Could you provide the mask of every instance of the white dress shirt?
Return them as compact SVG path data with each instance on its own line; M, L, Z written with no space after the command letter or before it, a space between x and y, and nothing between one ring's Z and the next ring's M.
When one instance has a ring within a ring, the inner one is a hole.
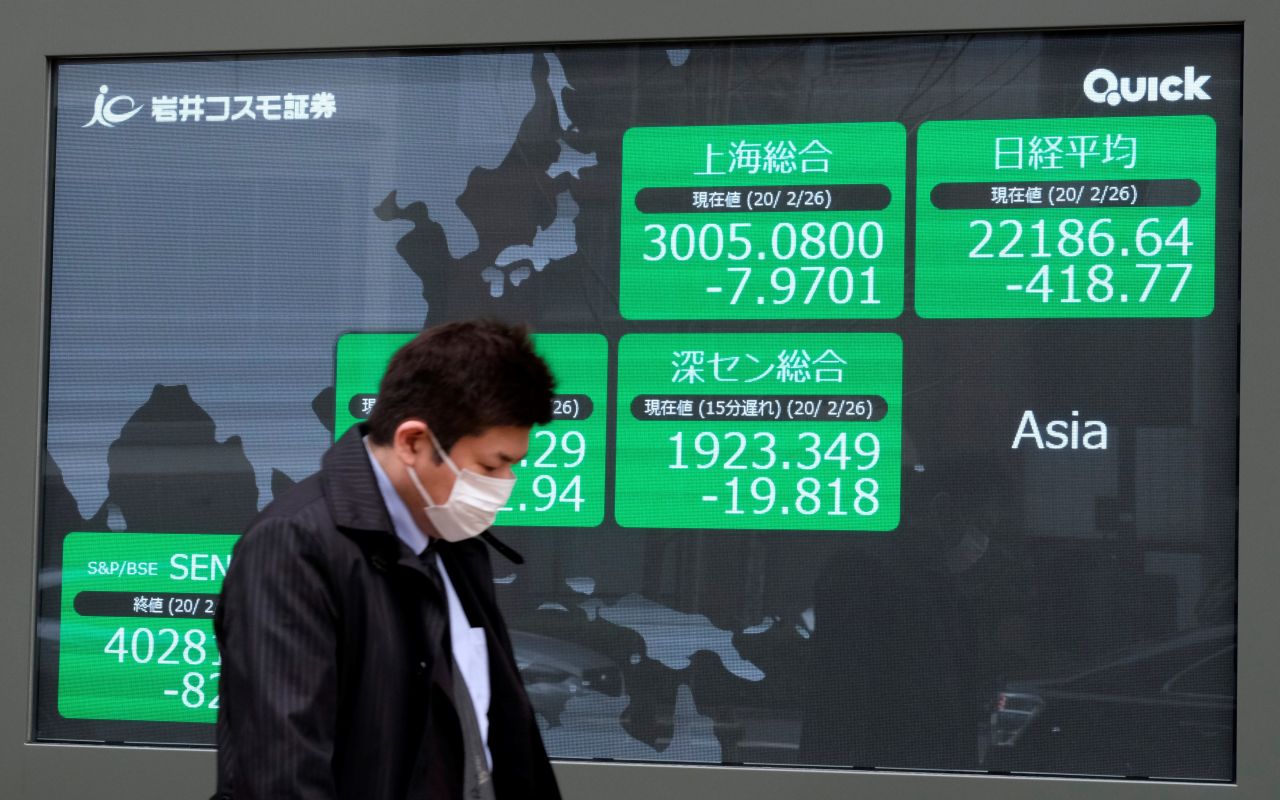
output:
M454 658L461 672L471 698L488 765L492 770L492 759L488 744L489 710L491 692L487 643L485 629L471 627L445 567L436 555L434 560L443 580L448 602L451 646ZM365 444L378 486L397 536L418 556L426 550L429 540L413 519L409 509L395 490L366 440Z

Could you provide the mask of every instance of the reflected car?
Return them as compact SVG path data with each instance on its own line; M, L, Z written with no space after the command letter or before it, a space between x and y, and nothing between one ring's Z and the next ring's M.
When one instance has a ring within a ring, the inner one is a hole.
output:
M985 769L1000 772L1231 781L1234 776L1236 629L1234 624L1192 630L1164 641L1134 647L1096 667L1062 678L1006 682L993 699L987 730L980 740L979 757Z
M520 631L511 631L510 636L518 669L534 710L544 716L552 726L559 724L561 714L570 699L583 692L595 692L612 697L620 697L623 693L622 671L614 661L595 651L577 644L546 636Z

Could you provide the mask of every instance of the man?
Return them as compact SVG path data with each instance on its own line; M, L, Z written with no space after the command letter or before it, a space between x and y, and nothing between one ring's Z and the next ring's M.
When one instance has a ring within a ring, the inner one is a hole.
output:
M510 639L495 599L485 532L509 496L514 479L511 466L526 456L531 426L550 421L553 377L522 331L496 322L447 324L423 332L393 356L368 423L349 430L323 457L321 470L272 502L251 524L234 551L214 625L221 650L218 796L246 800L391 800L437 798L559 798L558 789L513 657ZM515 559L513 550L489 540Z

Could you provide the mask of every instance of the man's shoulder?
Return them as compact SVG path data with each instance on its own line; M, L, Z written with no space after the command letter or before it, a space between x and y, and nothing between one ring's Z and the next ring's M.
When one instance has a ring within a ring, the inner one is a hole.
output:
M242 540L247 549L288 550L347 561L367 549L366 544L381 542L381 538L353 534L388 533L392 530L367 452L360 437L361 429L352 429L331 446L321 459L320 470L279 494L249 523Z
M272 500L249 524L247 532L263 527L274 527L284 523L292 522L304 527L313 528L318 524L326 523L332 528L332 520L326 503L320 474L316 473L293 486Z
M359 552L334 522L319 476L315 475L304 480L277 496L251 521L237 545L232 565L253 573L263 569L273 571L289 564L297 566L306 563L325 572L341 571L341 564Z
M248 525L242 538L246 546L282 547L296 552L327 553L334 554L344 551L351 542L343 535L334 519L321 474L317 473L305 479L273 499Z

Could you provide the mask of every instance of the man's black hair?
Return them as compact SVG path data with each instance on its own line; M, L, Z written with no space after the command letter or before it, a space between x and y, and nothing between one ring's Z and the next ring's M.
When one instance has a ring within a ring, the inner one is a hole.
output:
M427 424L447 453L459 439L499 426L529 427L550 422L555 381L546 363L534 350L526 328L495 321L485 320L448 323L425 330L395 353L382 380L375 406L368 419L368 434L373 443L386 446L393 441L395 429L407 419L419 419Z

